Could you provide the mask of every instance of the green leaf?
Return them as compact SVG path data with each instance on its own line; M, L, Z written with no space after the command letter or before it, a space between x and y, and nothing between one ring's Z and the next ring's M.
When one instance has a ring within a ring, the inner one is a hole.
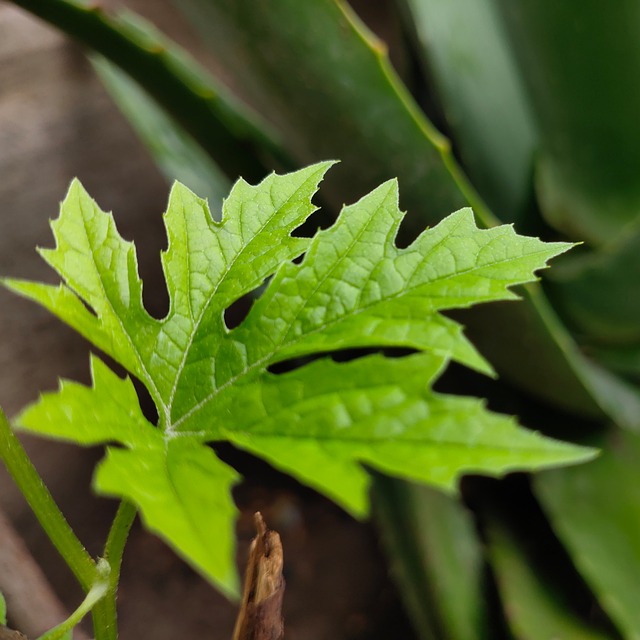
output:
M93 387L64 382L56 394L47 394L20 416L19 424L32 431L85 444L111 444L95 478L98 489L137 503L148 526L168 539L180 553L230 595L237 589L232 556L234 511L229 490L238 477L203 443L226 440L265 459L333 498L356 516L367 515L369 478L363 463L387 473L453 490L460 475L468 471L496 474L589 459L594 451L553 441L519 428L513 419L488 412L479 400L438 394L429 389L451 358L485 373L492 371L462 334L461 327L438 312L484 301L514 299L509 287L532 279L533 272L570 245L517 236L511 227L479 230L469 209L454 214L401 250L393 242L402 218L396 181L387 182L357 203L345 208L334 226L310 239L290 235L315 210L310 199L331 163L324 162L285 176L271 175L255 188L239 180L224 203L222 221L213 222L205 202L178 183L173 187L165 220L170 245L161 257L171 302L167 317L155 320L144 309L134 247L119 236L113 222L75 181L53 227L57 247L40 252L65 281L60 287L10 280L7 286L52 310L140 380L154 399L159 418L156 429L142 416L131 381L119 378L97 359L92 359ZM305 364L301 359L343 349L401 347L418 352L398 359L377 354L341 363L325 358ZM230 330L225 323L225 309L272 278L241 324ZM271 366L292 361L301 366L286 373L272 373ZM302 263L291 262L305 252Z
M471 513L458 501L430 487L402 482L379 475L375 480L374 507L380 516L379 520L391 570L400 587L400 591L420 638L446 638L452 640L479 640L487 637L487 629L483 553Z
M91 61L94 68L112 98L131 124L151 154L162 173L172 182L177 180L207 199L214 211L219 211L222 200L229 191L230 183L219 167L194 139L173 119L138 85L117 67L101 56L92 56Z
M640 109L640 94L627 90L637 82L637 62L640 52L637 24L637 3L633 0L621 0L614 11L598 0L584 0L578 10L570 3L559 3L552 0L525 0L515 3L508 0L495 0L502 9L514 51L520 63L521 76L526 83L540 133L541 146L538 161L536 183L542 212L549 222L573 238L600 244L624 234L627 225L635 220L640 206L640 130L637 114Z
M239 476L216 457L212 450L203 446L201 437L164 438L159 433L156 442L147 448L140 446L127 450L109 447L106 457L97 470L96 488L104 494L126 497L137 504L147 527L166 538L181 555L212 580L228 595L233 596L237 591L237 579L235 567L233 524L237 514L229 491Z
M0 594L0 624L2 625L6 625L7 623L7 616L6 601L1 591Z
M530 107L497 11L491 0L405 0L408 26L415 30L425 71L437 87L437 96L469 177L501 220L527 223L523 220L531 193L531 179L536 136Z
M448 141L425 116L391 66L384 43L372 34L345 2L333 0L273 0L266 5L247 0L181 0L175 3L191 20L244 93L279 130L284 145L300 162L312 162L324 157L339 157L344 163L343 170L333 177L325 193L336 205L369 190L390 177L397 175L403 187L402 204L414 214L406 226L415 232L427 224L435 224L448 213L469 203L482 227L498 224L457 164ZM640 396L619 384L616 403L608 399L617 381L613 375L593 376L593 363L587 362L537 286L528 285L521 305L488 306L476 320L473 312L465 320L471 327L473 341L501 374L522 388L573 412L601 419L605 414L620 422L634 414L633 426L640 425L635 409L640 403ZM555 383L546 384L551 371ZM526 340L520 326L520 322L526 326ZM531 369L522 366L522 362L532 363ZM605 386L598 384L603 377L607 378Z
M35 0L13 0L15 4L48 22L117 65L150 94L167 113L205 149L230 178L234 179L241 175L254 178L263 177L266 167L276 161L285 166L290 164L271 127L258 114L232 95L221 82L214 78L177 44L165 37L151 24L132 12L112 12L101 6L76 0L49 0L45 3Z
M612 429L603 442L598 442L602 447L602 454L598 460L582 469L568 469L561 472L548 472L540 475L535 482L536 493L547 513L556 533L568 549L575 564L598 598L601 605L628 639L640 639L640 586L637 577L640 572L640 435Z
M566 260L554 270L548 288L551 299L570 325L587 341L615 346L631 346L640 344L640 284L638 276L640 269L640 222L636 221L615 241L593 250Z
M528 556L519 538L497 517L490 517L484 528L489 544L489 554L509 627L517 640L548 640L552 638L560 638L564 640L603 640L614 637L591 627L574 612L557 591L554 584L550 584Z
M609 369L616 372L617 374L625 376L637 385L640 380L640 344L634 345L626 345L611 347L606 347L590 348L593 355Z

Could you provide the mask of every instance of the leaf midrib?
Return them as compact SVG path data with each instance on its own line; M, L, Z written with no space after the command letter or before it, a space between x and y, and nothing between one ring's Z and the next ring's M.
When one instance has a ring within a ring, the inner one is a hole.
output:
M260 234L264 229L278 214L307 184L308 179L296 189L278 209L273 212L247 244L243 246L236 256L232 260L207 299L197 320L195 321L186 346L183 352L183 356L177 369L174 381L167 404L168 410L166 426L166 430L174 430L178 423L171 424L170 420L171 410L180 379L194 340L200 325L213 299L237 262L245 252L256 240L260 239ZM220 245L218 234L214 233L219 245ZM221 253L223 252L220 246Z
M279 344L268 354L264 357L248 367L242 372L230 379L220 387L216 388L215 391L188 412L171 426L174 431L179 425L182 422L202 407L231 384L235 384L238 379L248 374L257 367L266 362L272 357L274 353L280 350L283 343L289 334L289 330L304 308L304 304L298 311L291 322L287 331L283 336ZM347 257L352 248L369 227L377 218L374 214L367 222L359 232L352 239L347 250L324 276L318 283L312 294L318 291L321 286ZM304 335L312 335L313 333ZM310 295L307 300L311 297Z
M382 437L378 438L366 437L361 438L351 437L337 437L333 435L307 435L298 433L286 434L276 432L272 433L249 433L249 440L257 440L262 438L287 440L360 444L393 444L432 445L438 448L449 447L449 448L509 451L518 450L516 451L555 453L555 449L544 446L538 447L526 446L500 445L481 443L466 443L454 440L440 440L421 438ZM209 442L226 440L239 445L246 445L248 441L234 437L235 432L227 430L225 437L217 437L213 438L204 431L174 432L172 438L192 437L200 439L204 437ZM499 419L508 419L508 416L498 416ZM534 432L525 431L532 436ZM513 427L517 427L514 422Z
M170 440L164 438L164 455L161 461L165 469L166 477L171 491L175 499L175 503L181 506L182 510L183 516L189 524L190 529L195 535L201 547L200 551L204 550L206 554L210 541L207 534L203 536L202 527L197 527L198 519L194 515L191 510L186 507L179 492L169 465L169 452Z

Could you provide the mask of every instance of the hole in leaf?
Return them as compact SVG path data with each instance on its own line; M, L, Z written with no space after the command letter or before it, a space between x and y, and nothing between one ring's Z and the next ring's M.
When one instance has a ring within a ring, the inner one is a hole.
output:
M267 369L270 373L277 374L287 373L310 363L316 360L329 357L335 362L342 363L351 361L374 354L380 353L389 358L397 358L406 356L416 352L415 350L404 348L353 348L329 352L325 352L303 357L290 359L270 365Z
M167 243L167 238L162 216L157 214L166 208L166 202L162 199L147 201L138 203L128 202L123 206L117 202L113 203L113 210L121 213L116 216L116 224L119 232L124 239L134 243L137 259L138 272L143 284L142 291L143 305L150 315L157 319L165 318L169 309L169 296L164 275L159 257L161 249L166 249ZM162 194L164 190L159 190L157 194Z
M325 229L332 225L335 220L335 215L328 214L324 209L318 209L307 218L303 224L295 229L290 235L294 237L311 238L320 230Z
M146 419L153 425L157 425L158 421L158 412L155 403L146 387L142 382L109 356L100 351L99 357L118 377L122 378L129 377L136 391L142 412Z
M347 362L369 355L379 353L388 358L401 358L416 352L415 349L400 347L387 347L383 348L355 348L342 350L331 353L332 359L337 362Z
M282 374L287 373L303 366L315 360L322 358L326 358L329 354L323 353L315 356L310 356L290 359L275 363L271 365L267 368L268 372L275 374Z
M143 383L135 377L130 376L137 394L143 415L147 418L148 421L155 425L157 425L159 419L157 408L149 392Z
M250 310L253 303L254 297L250 295L246 295L232 303L224 312L224 321L227 328L231 330L239 326L246 317Z

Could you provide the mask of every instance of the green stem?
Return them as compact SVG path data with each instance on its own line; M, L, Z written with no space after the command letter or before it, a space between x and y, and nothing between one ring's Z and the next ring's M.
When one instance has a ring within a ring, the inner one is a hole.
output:
M121 68L135 80L208 152L231 179L241 175L248 179L259 179L265 175L265 164L255 159L266 154L278 162L289 165L290 161L266 123L262 121L247 107L232 96L181 49L139 18L131 19L109 14L98 5L87 5L74 0L11 0L14 4L30 12L58 28L84 45L101 54Z
M108 592L110 582L110 568L107 560L101 559L97 565L97 577L93 585L80 605L64 622L43 634L36 640L62 640L67 637L70 637L70 633L86 614L90 612L97 603L103 599Z
M117 640L117 615L116 600L122 560L125 544L132 524L135 518L137 511L135 506L128 502L122 501L119 506L108 536L104 551L104 559L108 562L110 569L107 593L96 605L92 612L95 636L95 640Z
M49 538L78 580L85 592L90 591L96 579L96 565L65 519L13 431L4 413L0 409L0 456L10 474L31 508L37 519Z
M124 547L131 526L136 514L136 508L128 502L121 502L111 527L104 551L104 561L108 563L110 571L106 586L97 599L96 590L104 581L104 575L96 569L96 564L75 535L27 455L22 445L14 433L4 413L0 409L0 457L50 539L78 580L87 595L84 602L68 620L75 620L74 616L83 616L91 609L96 640L117 640L116 596ZM60 635L44 635L41 640L63 637L64 630L62 625L47 633L60 633Z

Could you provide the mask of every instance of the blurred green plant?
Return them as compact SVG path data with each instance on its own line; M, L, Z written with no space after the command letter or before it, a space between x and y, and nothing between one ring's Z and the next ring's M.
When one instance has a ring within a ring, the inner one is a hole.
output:
M524 421L536 425L543 414L546 433L604 447L602 462L538 477L533 498L526 482L465 482L466 507L387 479L378 481L376 497L393 564L422 637L464 639L510 635L517 638L579 637L584 624L607 637L639 638L640 627L630 585L640 572L640 504L632 498L640 470L640 451L632 444L640 427L640 333L638 319L640 253L635 250L640 232L640 91L636 88L640 59L638 2L622 0L614 7L592 0L577 5L546 0L401 0L385 6L403 23L405 39L392 42L409 63L401 78L390 65L385 46L343 0L176 0L175 4L193 23L244 99L240 100L143 21L67 0L12 0L87 44L105 81L168 177L210 174L209 185L235 180L240 169L259 173L339 156L344 162L325 190L327 199L335 208L397 175L404 205L420 223L404 230L409 237L463 205L471 205L481 226L512 221L521 232L585 243L562 259L543 284L522 287L523 304L494 304L460 315L477 347L509 384L488 389L496 405L517 408ZM436 592L451 579L449 563L433 562L434 556L453 557L462 540L476 548L472 560L455 569L469 587L455 611ZM537 579L538 560L557 542L553 531L564 544L557 568ZM563 598L577 591L586 594L570 613L548 604L545 583ZM500 514L527 497L532 513L519 511L516 524ZM460 375L449 383L465 391L478 382ZM447 535L423 523L450 522ZM164 119L154 133L145 114ZM160 130L172 130L171 140L158 145ZM456 624L460 618L478 621L478 627ZM497 498L506 487L512 501ZM495 587L503 608L489 595ZM539 614L546 625L530 626Z

